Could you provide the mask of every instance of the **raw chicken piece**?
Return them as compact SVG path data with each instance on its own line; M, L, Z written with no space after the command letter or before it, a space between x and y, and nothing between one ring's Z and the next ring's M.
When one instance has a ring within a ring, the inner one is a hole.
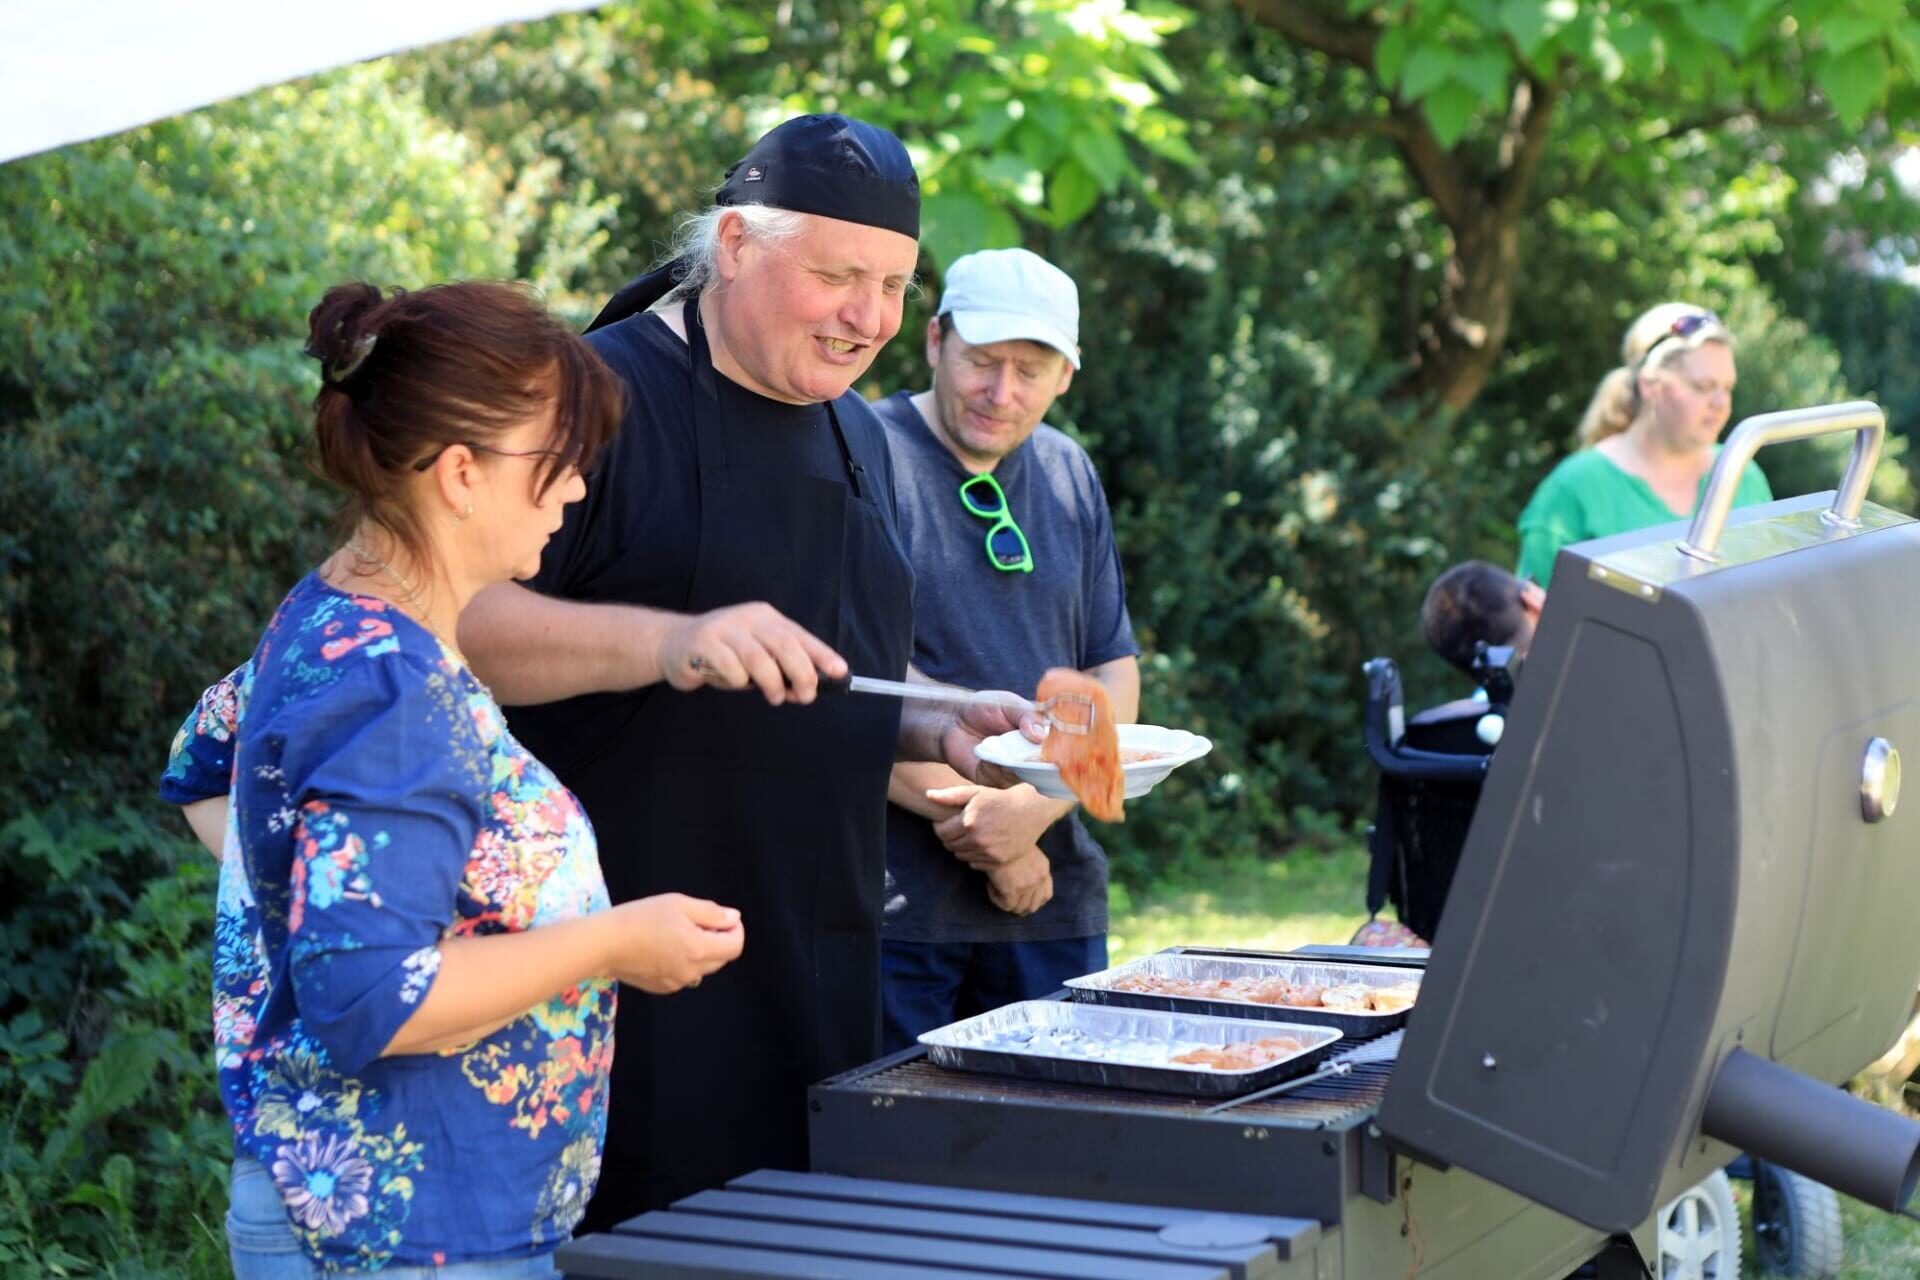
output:
M1118 736L1107 691L1098 680L1073 669L1058 668L1047 671L1040 681L1034 700L1042 703L1057 695L1081 695L1093 700L1093 717L1087 732L1068 732L1055 725L1042 742L1041 758L1058 766L1062 780L1094 818L1110 822L1123 821L1124 781L1119 760Z

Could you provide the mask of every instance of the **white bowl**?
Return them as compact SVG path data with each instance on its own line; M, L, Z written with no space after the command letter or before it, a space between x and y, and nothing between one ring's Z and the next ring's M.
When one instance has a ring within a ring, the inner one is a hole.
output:
M1212 745L1208 738L1187 731L1140 724L1118 724L1117 735L1121 751L1144 750L1165 753L1154 759L1122 764L1125 797L1132 798L1146 794L1177 767L1207 755ZM981 761L1003 766L1047 796L1062 799L1074 798L1060 777L1058 766L1040 759L1041 747L1016 730L985 739L975 750Z

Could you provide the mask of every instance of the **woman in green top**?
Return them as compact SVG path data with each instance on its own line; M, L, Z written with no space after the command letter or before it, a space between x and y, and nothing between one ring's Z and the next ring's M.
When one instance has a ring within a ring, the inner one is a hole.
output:
M1622 342L1622 365L1603 378L1580 424L1580 449L1565 459L1539 484L1519 518L1520 548L1518 574L1545 586L1562 545L1691 517L1718 450L1717 440L1728 419L1736 376L1732 334L1713 312L1685 303L1663 303L1638 317ZM1751 461L1741 476L1735 506L1768 501L1773 497L1763 473Z

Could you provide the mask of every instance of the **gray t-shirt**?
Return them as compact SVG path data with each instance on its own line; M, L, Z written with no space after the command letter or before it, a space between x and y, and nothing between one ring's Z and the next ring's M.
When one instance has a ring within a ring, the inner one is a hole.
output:
M990 522L965 510L957 490L970 475L934 434L905 391L874 405L886 426L895 474L900 534L915 572L914 665L941 682L1031 693L1046 669L1059 666L1085 669L1139 652L1131 628L1109 510L1091 458L1062 432L1043 424L993 471L1030 546L1035 565L1032 573L1004 572L990 565L983 542ZM1047 829L1039 843L1050 860L1055 896L1035 914L1020 918L992 906L985 875L964 865L940 843L929 820L889 804L883 938L919 942L1047 941L1104 934L1107 927L1107 863L1076 811Z

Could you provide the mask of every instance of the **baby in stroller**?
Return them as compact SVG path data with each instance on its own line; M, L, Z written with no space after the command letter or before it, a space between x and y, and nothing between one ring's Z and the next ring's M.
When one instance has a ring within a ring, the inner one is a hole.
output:
M1430 585L1421 612L1422 633L1435 652L1476 683L1475 694L1406 717L1398 670L1389 658L1368 662L1367 747L1380 773L1376 821L1369 834L1371 863L1367 893L1368 921L1353 938L1353 945L1426 947L1434 934L1491 753L1504 721L1505 709L1546 599L1537 586L1484 561L1470 560L1446 570ZM1378 913L1391 900L1399 920L1380 921Z

